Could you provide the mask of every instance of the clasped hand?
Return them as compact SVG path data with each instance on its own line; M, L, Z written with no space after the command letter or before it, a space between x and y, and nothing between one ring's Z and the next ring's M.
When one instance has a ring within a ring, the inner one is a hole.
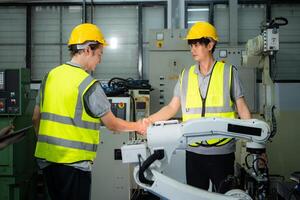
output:
M146 135L147 134L147 130L148 126L150 126L152 123L150 119L148 118L143 118L142 120L138 120L136 123L138 124L138 128L137 132L142 135Z

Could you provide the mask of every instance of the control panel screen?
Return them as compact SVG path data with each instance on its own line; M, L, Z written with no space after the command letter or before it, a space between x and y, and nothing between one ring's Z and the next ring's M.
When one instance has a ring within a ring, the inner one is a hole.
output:
M145 109L146 107L146 102L136 102L136 109Z

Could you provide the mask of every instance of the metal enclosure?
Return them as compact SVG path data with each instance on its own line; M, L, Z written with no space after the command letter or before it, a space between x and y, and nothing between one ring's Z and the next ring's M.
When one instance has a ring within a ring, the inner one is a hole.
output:
M189 48L186 41L182 39L186 36L186 30L179 30L160 29L156 30L150 30L149 65L149 75L150 83L154 89L150 94L151 95L150 106L150 112L151 114L158 111L161 108L169 103L173 96L173 89L176 84L178 80L179 75L183 68L191 66L194 62L190 54ZM175 116L179 117L181 116L180 112Z
M103 125L100 129L100 134L101 141L98 147L96 159L94 161L92 173L92 181L91 198L92 200L107 199L122 200L126 199L130 199L130 173L129 164L122 164L121 151L121 146L128 142L129 138L129 133L116 133L109 130ZM110 97L108 98L111 103L111 109L115 116L125 120L130 120L130 97Z
M131 120L137 120L142 119L149 116L150 108L150 90L146 89L130 89L129 92L132 97L134 100L134 102L132 102L132 110L131 114L133 115L133 119Z
M34 158L35 142L34 130L30 129L22 140L14 144L12 144L0 151L0 200L13 200L34 199L36 194L35 189L35 175L37 170ZM31 117L32 119L32 114L35 103L35 95L31 94L30 89L30 74L28 69L23 68L21 69L5 69L0 71L0 129L11 124L15 125L15 130L18 130L32 124Z

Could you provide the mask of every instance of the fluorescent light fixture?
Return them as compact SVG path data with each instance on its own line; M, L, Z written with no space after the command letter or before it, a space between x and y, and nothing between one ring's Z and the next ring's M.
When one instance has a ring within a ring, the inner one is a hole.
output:
M112 49L117 49L118 47L118 39L116 37L112 37L109 41L109 47Z
M76 13L77 12L81 12L81 6L69 6L68 8L69 12Z
M209 11L209 8L190 8L186 10L189 12L198 12Z
M194 23L206 21L207 20L192 20L194 21L189 21L186 23L190 24L194 24Z

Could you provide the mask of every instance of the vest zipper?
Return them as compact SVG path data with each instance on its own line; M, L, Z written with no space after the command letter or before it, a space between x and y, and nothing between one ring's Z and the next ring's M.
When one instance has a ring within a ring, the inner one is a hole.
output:
M209 89L211 78L212 77L214 68L217 62L216 60L215 62L212 69L211 74L209 78L209 80L205 96L203 99L200 88L200 84L199 87L199 92L201 97L202 103L202 108L201 117L205 117L206 109L205 110L206 104L206 100ZM201 72L199 68L200 74Z
M201 117L205 117L205 108L206 100L206 96L204 99L201 94L202 104L202 110ZM200 90L200 92L201 92L201 91Z

